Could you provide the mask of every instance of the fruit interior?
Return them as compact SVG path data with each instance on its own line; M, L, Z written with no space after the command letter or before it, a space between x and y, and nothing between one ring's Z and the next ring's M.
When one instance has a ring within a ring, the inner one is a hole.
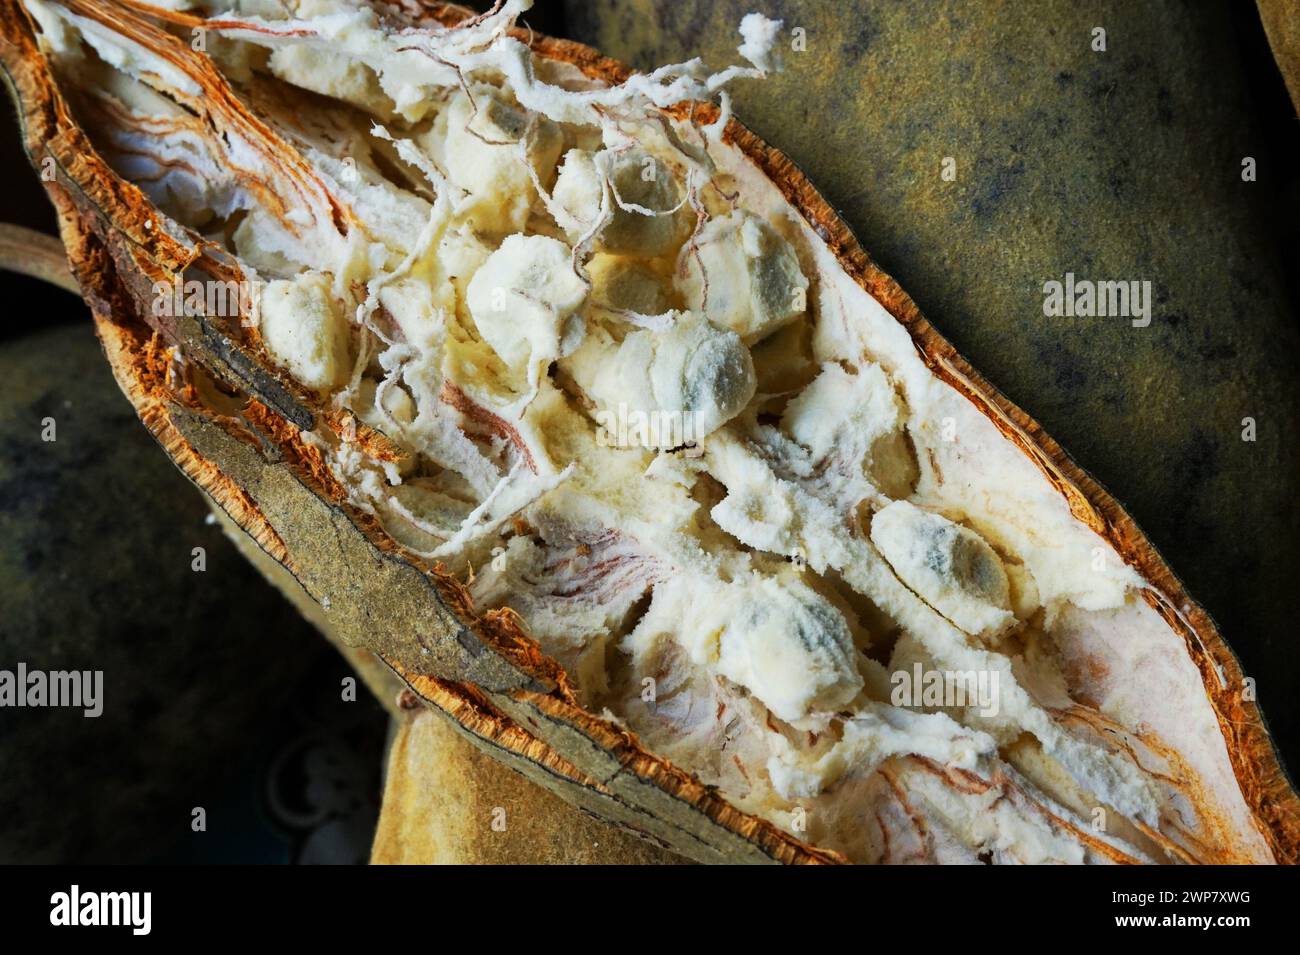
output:
M716 786L736 805L854 861L1203 861L1269 858L1231 771L1223 736L1183 640L1143 598L1144 582L1101 537L1073 517L1060 490L964 396L929 370L905 328L849 276L811 226L716 124L661 109L770 69L775 24L747 16L739 52L751 65L712 75L693 62L608 87L508 36L521 2L457 29L412 28L392 13L325 0L186 8L214 18L204 29L103 4L24 0L64 91L99 152L167 217L235 257L256 297L239 331L323 402L387 437L395 455L323 430L310 434L354 499L411 553L455 569L481 609L509 607L571 677L585 706L632 729L646 746ZM216 90L196 72L200 45L222 76Z

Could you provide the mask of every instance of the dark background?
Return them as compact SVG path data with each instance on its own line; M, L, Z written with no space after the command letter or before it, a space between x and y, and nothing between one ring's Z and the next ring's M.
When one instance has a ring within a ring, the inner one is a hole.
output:
M641 68L700 54L717 66L735 61L735 23L752 7L807 29L808 52L786 55L786 74L737 88L737 114L800 163L875 255L973 364L1037 419L1127 506L1218 623L1257 685L1272 730L1291 767L1300 761L1300 676L1293 608L1300 557L1297 450L1300 130L1251 3L840 3L574 0L529 14L536 29L581 40ZM385 720L377 705L339 700L344 665L206 522L204 501L165 460L116 390L79 301L20 276L0 275L7 311L0 348L0 667L105 668L109 704L99 721L52 710L0 713L0 861L350 861L364 859L377 805ZM1045 320L1040 285L1069 271L1082 278L1150 278L1158 291L1152 327L1132 330L1124 320ZM8 121L0 128L5 220L53 232L53 215ZM958 183L940 183L937 165L948 154L958 159ZM59 441L41 444L39 421L49 413L58 421ZM1091 25L1108 29L1108 53L1088 50ZM1259 181L1240 182L1242 155L1257 157ZM190 809L208 809L208 833L190 832ZM1240 441L1243 416L1257 418L1259 441ZM208 571L189 569L193 546L206 547Z

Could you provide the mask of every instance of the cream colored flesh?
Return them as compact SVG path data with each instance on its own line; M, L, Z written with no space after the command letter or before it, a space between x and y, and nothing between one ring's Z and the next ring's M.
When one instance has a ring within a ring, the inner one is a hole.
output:
M671 92L647 83L597 92L575 72L539 63L503 32L521 3L461 34L427 37L438 58L411 52L368 11L331 0L301 2L293 37L253 29L286 17L280 5L243 3L234 15L266 18L220 31L211 52L238 93L305 159L319 182L362 226L345 237L330 225L319 195L277 218L246 182L275 183L252 149L208 139L161 90L168 82L142 54L43 0L27 0L59 71L88 80L85 106L106 156L174 219L227 245L266 286L257 318L264 346L282 369L389 436L406 454L400 463L372 461L358 446L315 435L356 500L412 552L448 561L463 574L480 606L516 608L541 646L569 670L587 707L631 726L648 747L696 773L740 806L857 861L899 860L900 845L927 861L1103 861L1099 845L1142 861L1196 852L1176 817L1187 801L1151 752L1074 717L1094 712L1122 733L1153 730L1204 781L1217 811L1252 831L1214 716L1177 638L1141 598L1142 583L1105 542L1073 518L1058 491L970 402L924 367L905 329L861 289L754 165L710 130L661 118ZM1071 699L1071 672L1086 644L1089 654L1147 668L1164 693L1160 710L1119 680L1106 699ZM900 676L934 671L997 685L996 698L899 697ZM746 18L744 52L766 64L765 23ZM276 84L296 86L341 101L277 100ZM713 90L688 70L678 93Z

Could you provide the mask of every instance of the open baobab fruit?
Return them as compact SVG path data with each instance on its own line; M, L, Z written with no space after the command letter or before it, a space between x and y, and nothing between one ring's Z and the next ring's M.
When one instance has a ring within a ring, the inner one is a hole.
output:
M119 381L168 454L306 591L342 641L378 653L409 688L490 752L586 810L699 861L1292 862L1300 845L1296 802L1229 648L1128 516L1028 418L979 377L928 324L788 159L731 119L724 84L774 70L779 24L754 14L740 22L742 65L711 74L697 60L638 75L584 47L514 28L523 0L474 16L455 7L308 2L151 5L140 0L5 0L0 51L19 103L27 147L60 212L65 243Z

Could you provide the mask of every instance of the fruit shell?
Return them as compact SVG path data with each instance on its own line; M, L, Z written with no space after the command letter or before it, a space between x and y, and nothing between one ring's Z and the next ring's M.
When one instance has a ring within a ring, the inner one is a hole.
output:
M322 604L343 640L378 652L419 698L451 715L482 747L575 803L700 861L828 862L841 860L737 809L686 773L642 749L633 734L578 707L561 668L542 654L509 613L475 614L463 587L451 576L408 555L368 517L352 508L315 451L301 440L299 430L346 425L312 407L311 399L214 324L198 317L151 329L144 320L150 288L196 260L193 246L159 227L145 198L107 169L70 117L19 7L7 1L0 8L0 57L16 99L33 165L52 158L57 175L46 184L60 216L63 238L119 383L173 461ZM929 369L967 398L1038 467L1069 504L1072 514L1101 536L1152 586L1143 595L1186 643L1223 732L1233 770L1261 833L1278 861L1295 861L1300 853L1300 803L1282 771L1255 704L1240 699L1241 669L1207 614L1187 597L1179 581L1121 507L1066 456L1038 425L981 378L928 323L896 283L872 263L849 230L789 159L732 120L725 136L765 173L835 255L844 270L904 325ZM539 55L573 64L592 77L616 83L630 71L579 44L537 36L530 39ZM186 358L245 394L235 415L208 407L193 379L171 373L173 343L182 345ZM449 24L468 14L460 8L438 6L428 13ZM698 105L695 116L706 123L716 114L712 106Z

